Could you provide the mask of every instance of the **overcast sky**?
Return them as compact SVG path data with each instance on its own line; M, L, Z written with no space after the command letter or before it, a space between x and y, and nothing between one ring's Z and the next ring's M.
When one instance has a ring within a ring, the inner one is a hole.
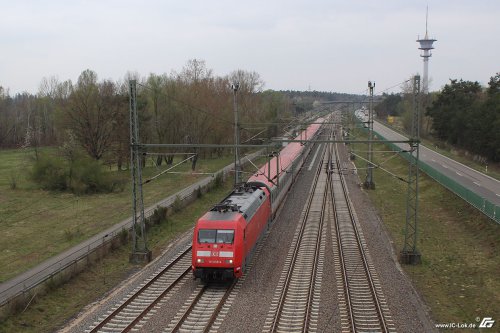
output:
M437 40L429 66L430 90L438 90L451 78L478 81L485 86L491 77L500 70L500 0L428 0L355 1L319 0L265 0L237 1L215 0L112 1L104 0L32 0L0 0L0 85L10 90L11 95L23 91L36 93L43 77L57 76L61 81L69 79L75 82L81 72L87 68L96 71L100 79L122 80L127 71L135 71L145 76L152 72L158 74L180 71L189 59L201 59L218 75L225 75L236 69L255 71L261 75L267 89L313 90L360 93L366 89L368 79L376 82L375 94L406 80L415 73L422 73L422 60L416 39L425 35L425 7L429 6L429 35Z

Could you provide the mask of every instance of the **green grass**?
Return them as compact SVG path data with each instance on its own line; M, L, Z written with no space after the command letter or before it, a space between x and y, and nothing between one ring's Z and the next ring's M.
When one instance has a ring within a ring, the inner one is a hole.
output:
M0 282L5 281L76 244L123 220L131 215L131 194L129 181L123 192L117 193L77 196L70 193L51 192L40 190L30 179L29 174L34 153L19 149L0 151L0 227L2 231L2 242L0 242ZM171 171L188 172L184 174L165 174L154 181L144 185L144 202L147 207L206 176L190 174L192 163L185 163ZM231 156L221 158L198 160L196 172L214 172L233 161ZM144 180L160 172L148 162L148 166L143 173ZM120 171L125 179L130 179L129 171ZM45 148L41 150L49 153L56 152L56 148ZM16 189L11 188L12 177L16 178Z
M420 173L418 248L422 255L422 264L415 266L403 266L430 308L433 318L437 323L458 322L475 322L476 317L490 316L500 319L500 226L422 173ZM407 184L376 168L374 175L376 190L368 192L393 240L396 252L402 250L404 239L406 196ZM408 171L408 163L399 157L384 164L384 168L406 179ZM390 157L392 153L376 153L375 162L380 163ZM357 143L353 149L366 151L366 146ZM384 145L375 145L375 150L388 150ZM357 165L364 168L366 164L358 159ZM364 178L364 170L359 170L360 176Z
M129 263L130 245L116 250L94 265L67 283L45 295L36 298L35 302L29 306L25 312L10 317L0 324L0 332L11 333L22 331L28 333L35 333L52 332L63 325L68 319L76 315L83 307L101 297L116 286L126 277L136 271L139 267ZM171 241L193 226L196 220L215 203L227 195L232 188L232 183L229 179L221 188L215 189L204 195L192 204L175 214L169 217L167 221L153 227L148 232L149 246L152 250L155 257L159 255Z

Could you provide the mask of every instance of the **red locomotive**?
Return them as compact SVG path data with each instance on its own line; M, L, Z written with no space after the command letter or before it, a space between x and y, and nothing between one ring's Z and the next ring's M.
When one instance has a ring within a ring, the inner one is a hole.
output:
M235 189L232 193L206 213L198 220L194 229L192 248L192 268L195 277L204 280L221 280L241 277L254 252L255 246L266 230L279 207L310 150L310 145L305 145L298 142L291 142L281 150L279 156L272 159L255 174L248 179L247 183ZM307 129L294 139L298 140L311 140L319 133L321 119L314 124L309 125Z

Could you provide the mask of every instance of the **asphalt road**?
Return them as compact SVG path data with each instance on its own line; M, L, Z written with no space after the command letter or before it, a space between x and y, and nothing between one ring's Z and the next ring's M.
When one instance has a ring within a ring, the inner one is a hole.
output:
M500 207L500 181L497 180L485 174L472 169L469 167L453 160L421 145L420 148L420 160L468 189L494 204ZM374 122L374 131L380 134L388 140L405 140L409 139L378 122ZM409 148L407 144L396 144L405 150Z

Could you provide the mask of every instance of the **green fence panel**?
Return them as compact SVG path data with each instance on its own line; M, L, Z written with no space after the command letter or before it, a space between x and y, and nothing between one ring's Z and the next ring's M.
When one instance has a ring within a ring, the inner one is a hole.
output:
M489 217L499 224L500 222L500 206L498 206L476 193L472 191L443 174L426 163L419 161L419 168L429 176L455 194L463 199ZM399 151L402 149L393 143L388 142L384 143L394 151ZM408 152L400 153L400 155L408 161L412 158ZM377 136L383 141L388 141L386 138L377 133Z

